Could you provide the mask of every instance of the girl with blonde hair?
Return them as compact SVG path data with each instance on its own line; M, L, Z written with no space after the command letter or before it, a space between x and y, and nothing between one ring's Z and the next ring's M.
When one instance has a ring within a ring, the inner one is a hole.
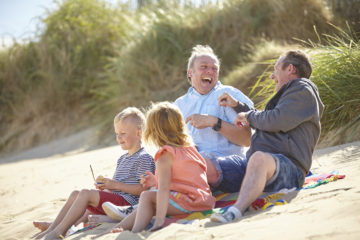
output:
M215 199L212 195L206 177L206 163L193 144L190 136L187 134L183 117L179 109L174 105L168 102L161 102L153 105L147 113L145 130L143 135L145 142L150 143L160 148L155 155L154 159L156 166L155 176L148 171L146 176L142 176L142 183L144 188L152 188L141 193L138 207L135 211L120 222L111 232L118 232L124 230L131 230L134 232L145 230L155 215L155 221L150 231L161 228L164 224L166 215L176 215L211 209L214 207Z

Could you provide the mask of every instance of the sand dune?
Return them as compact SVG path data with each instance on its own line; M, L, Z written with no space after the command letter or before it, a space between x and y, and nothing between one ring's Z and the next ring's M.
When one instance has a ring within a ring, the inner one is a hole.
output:
M198 221L190 225L173 224L157 232L134 234L128 231L120 234L111 234L103 236L98 239L206 239L356 239L360 239L360 141L348 144L317 150L315 153L312 171L316 173L326 173L336 170L346 175L345 179L340 180L311 189L299 191L289 204L274 207L269 210L248 214L241 221L229 224L215 224L206 219ZM1 203L0 226L0 239L29 239L38 232L32 225L32 220L42 220L49 221L54 218L73 189L93 188L93 182L89 167L90 163L96 175L112 176L116 163L117 158L123 153L120 147L114 146L80 153L72 148L70 153L52 155L48 154L42 154L40 149L6 157L0 158ZM74 235L68 239L89 239L113 224L107 223L86 232ZM57 144L66 144L66 140Z

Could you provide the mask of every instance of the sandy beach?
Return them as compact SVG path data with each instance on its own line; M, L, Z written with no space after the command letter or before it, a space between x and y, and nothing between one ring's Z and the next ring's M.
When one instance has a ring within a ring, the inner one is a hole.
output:
M245 215L241 221L228 224L216 224L207 219L200 220L188 225L174 224L154 233L143 232L137 235L127 231L120 234L110 234L97 238L101 239L205 239L355 239L360 239L360 141L348 144L316 150L312 168L312 173L329 173L334 170L338 170L340 174L346 174L346 178L311 189L301 190L288 204L274 207L268 210ZM116 164L116 160L123 152L119 146L114 146L88 151L75 145L68 138L53 144L0 158L1 203L0 226L0 239L29 239L39 232L32 224L33 220L51 221L56 215L73 189L93 188L93 181L89 165L91 164L95 174L112 177ZM106 223L94 229L74 235L66 239L89 239L114 224Z

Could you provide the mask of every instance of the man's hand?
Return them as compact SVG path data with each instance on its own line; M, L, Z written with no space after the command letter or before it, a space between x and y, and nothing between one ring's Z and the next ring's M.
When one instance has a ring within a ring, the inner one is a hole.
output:
M227 107L225 106L232 107L236 107L238 105L238 101L229 94L225 92L225 93L222 94L218 99L218 104L221 106Z
M239 127L242 127L244 122L246 125L247 123L246 114L245 112L241 112L239 113L238 113L234 121L234 124Z
M194 127L198 129L202 129L207 127L211 127L217 123L218 119L215 117L210 115L198 114L193 114L186 118L185 122L188 123L188 122Z

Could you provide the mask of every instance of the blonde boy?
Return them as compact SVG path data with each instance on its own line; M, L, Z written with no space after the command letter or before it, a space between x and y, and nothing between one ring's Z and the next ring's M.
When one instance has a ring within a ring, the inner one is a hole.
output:
M141 139L145 118L141 111L133 107L129 107L120 112L114 119L114 126L116 135L116 139L122 149L128 151L118 159L116 169L112 179L108 178L98 177L95 185L98 190L90 189L84 189L80 191L73 191L67 201L65 205L61 210L56 218L46 231L37 236L37 238L54 239L66 234L67 230L81 219L87 210L95 214L105 214L102 208L103 202L110 202L116 205L122 206L129 205L134 205L138 203L140 193L145 190L139 182L142 176L148 171L155 172L155 165L153 159L144 149L141 145Z

